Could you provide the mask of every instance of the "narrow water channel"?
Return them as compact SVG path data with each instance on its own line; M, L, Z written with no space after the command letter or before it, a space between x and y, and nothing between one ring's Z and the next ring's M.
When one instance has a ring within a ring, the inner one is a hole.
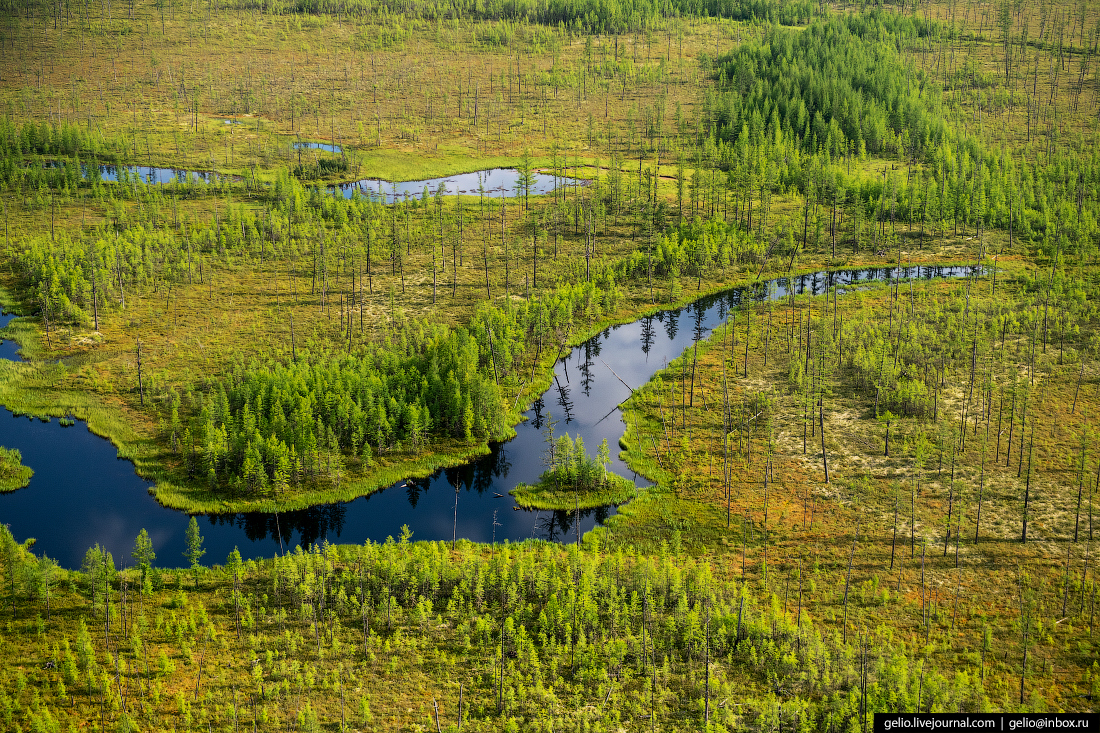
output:
M325 540L355 543L396 537L405 523L413 530L413 539L450 541L452 534L477 541L536 538L570 542L615 512L613 506L582 512L578 528L571 513L518 510L508 492L520 482L533 482L542 471L543 423L551 415L560 422L556 431L582 435L591 451L606 437L614 458L611 469L628 477L635 475L617 459L618 441L625 429L617 406L631 394L620 378L636 389L682 351L725 321L730 310L745 301L784 297L788 292L820 294L832 286L851 287L870 281L903 278L962 277L974 271L969 267L916 267L867 269L783 278L702 298L690 305L609 328L574 349L556 363L553 384L527 411L514 440L492 444L490 454L466 465L438 472L430 478L403 482L359 499L278 514L242 513L199 517L209 563L221 562L236 545L245 557L271 556L281 549ZM148 529L161 567L182 566L187 515L161 506L148 494L149 483L136 475L130 462L118 459L115 448L80 422L73 426L16 416L0 413L0 445L19 449L35 474L27 488L0 496L0 522L9 524L17 539L37 537L36 552L49 554L66 567L79 567L85 550L97 542L107 547L119 562L127 560L138 531ZM647 483L635 476L637 487ZM456 484L458 501L455 530Z

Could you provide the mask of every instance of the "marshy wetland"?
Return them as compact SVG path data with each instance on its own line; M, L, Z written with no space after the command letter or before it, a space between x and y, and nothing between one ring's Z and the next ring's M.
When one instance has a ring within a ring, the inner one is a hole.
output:
M19 0L0 10L0 447L0 728L24 731L454 730L865 730L876 712L1095 710L1097 695L1095 506L1099 485L1099 16L1089 3L915 2L860 5L783 0L723 3L472 3L92 2L86 6Z

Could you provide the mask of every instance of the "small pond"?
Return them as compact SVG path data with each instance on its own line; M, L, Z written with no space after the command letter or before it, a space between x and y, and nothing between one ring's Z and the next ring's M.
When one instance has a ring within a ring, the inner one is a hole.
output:
M461 194L471 196L483 195L494 198L523 196L519 185L520 173L516 169L494 168L494 169L414 181L392 182L379 179L365 179L336 186L346 199L358 193L388 203L421 197L426 189L429 195L434 195L442 186L446 195ZM533 180L529 195L541 195L551 192L566 179L542 173L532 173Z
M209 172L185 170L152 166L122 166L100 165L99 170L100 180L116 182L124 177L131 178L135 177L146 184L155 185L162 185L175 181L182 184L186 181L212 183L220 177L216 174Z
M171 183L199 182L210 183L227 178L211 172L187 170L154 166L136 165L127 165L121 166L104 164L96 166L100 180L112 182L127 181L137 181L152 185L161 185ZM89 176L89 165L81 163L81 174L86 180ZM58 161L48 160L42 164L48 168L55 168L59 165Z
M308 150L306 149L319 150L338 154L342 152L342 147L338 145L327 143L303 141L298 141L293 143L293 149Z
M426 189L433 196L442 185L445 195L463 194L473 196L482 194L494 198L523 196L523 192L519 185L520 173L515 169L495 168L487 170L429 179L393 182L380 179L364 179L328 187L329 191L347 198L359 194L387 204L421 197ZM162 185L170 183L201 182L210 183L227 178L216 173L145 165L99 165L99 178L105 181L136 180L152 185ZM562 185L586 185L587 182L535 172L529 192L532 196L549 193ZM323 143L304 143L294 143L295 148L333 150L339 153L339 147ZM83 177L88 178L88 165L81 164ZM46 161L46 166L57 166L57 161Z

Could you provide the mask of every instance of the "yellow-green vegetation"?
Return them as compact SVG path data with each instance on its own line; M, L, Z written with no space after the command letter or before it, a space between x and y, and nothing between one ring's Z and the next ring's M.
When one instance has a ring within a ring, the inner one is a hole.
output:
M0 447L0 491L11 491L26 487L29 483L34 471L29 467L22 465L22 456L19 450Z
M511 492L517 504L523 507L543 510L566 511L580 510L608 506L619 506L635 498L641 490L629 479L607 471L602 482L586 489L577 488L552 480L542 479L534 485L520 483Z
M0 201L4 210L0 300L23 315L7 328L29 363L0 363L0 403L19 413L81 417L153 480L159 501L198 513L281 509L355 497L397 480L467 460L503 438L549 381L557 354L608 324L778 275L867 265L969 263L981 270L962 282L899 282L739 308L714 336L636 391L626 407L625 459L655 485L637 492L574 441L551 436L549 469L540 484L516 489L517 502L562 510L631 500L577 547L370 542L203 570L197 523L187 533L191 573L155 570L150 536L139 537L129 571L94 547L80 572L58 570L0 527L5 626L0 645L0 717L10 730L443 730L816 730L863 730L874 711L1092 710L1096 703L1094 498L1100 489L1096 445L1100 216L1098 6L1072 0L825 4L805 0L479 3L251 2L53 4L19 0L0 18ZM395 204L341 196L326 184L368 177L413 180L504 165L566 182L549 196L411 196ZM151 164L220 172L214 183L104 182L98 165ZM300 141L341 147L338 152L294 147Z
M545 461L548 468L534 485L520 483L512 492L517 504L524 507L548 510L576 510L622 504L635 497L637 491L632 481L607 470L610 454L606 439L599 446L595 456L588 455L580 434L575 440L566 433L554 438L555 421L549 418L546 423L547 445Z
M1059 709L1091 709L1094 683L1095 582L1091 560L1096 497L1097 317L1094 283L1049 270L1032 279L1025 273L989 275L961 281L874 284L843 297L793 298L739 312L699 348L694 408L684 396L684 371L677 361L629 399L625 413L628 463L658 484L611 518L605 535L652 552L677 534L697 552L716 552L756 582L787 583L808 567L814 568L814 591L838 600L828 618L837 628L886 625L929 659L948 668L982 671L986 693L1001 704L1024 702Z
M390 21L371 15L288 14L210 7L201 23L193 13L137 2L124 18L78 16L79 37L14 18L8 44L27 50L0 88L12 111L3 128L7 282L21 311L35 316L19 325L24 355L66 365L32 395L26 381L6 387L10 400L50 413L114 412L100 427L156 486L159 501L189 511L272 508L344 499L469 458L504 436L545 381L555 353L609 322L774 273L895 260L975 259L1012 216L1000 189L963 197L975 156L947 160L953 138L930 119L942 110L937 97L878 84L859 125L850 118L819 130L807 107L775 112L740 88L746 78L780 84L751 58L764 43L788 44L799 32L733 23L763 11L741 9L731 18L686 23L661 16L614 38L591 33L611 21L586 18L577 26L504 23L479 15L433 23L410 18L392 44ZM359 176L425 177L509 162L526 175L540 168L567 183L550 197L412 197L396 205L329 197L304 170ZM150 186L80 175L88 162L158 163L217 170L240 178ZM926 26L879 13L874 27L910 44L923 42ZM68 113L40 120L43 89L66 87ZM194 42L212 33L228 46L217 75ZM83 82L61 79L54 61L78 50ZM855 48L871 30L834 20L827 27ZM905 69L903 56L877 47L873 61L896 77ZM806 23L814 13L808 3L781 3L785 22ZM906 164L907 173L878 178L878 160ZM899 103L911 110L910 131L887 112ZM477 355L443 364L468 337ZM300 141L342 146L341 153L291 147Z
M258 562L243 562L235 551L219 567L174 571L157 570L145 536L134 544L134 567L120 572L99 546L89 549L82 571L66 571L34 558L1 528L6 573L17 572L28 581L5 595L4 675L0 677L0 718L8 730L62 729L217 730L459 730L665 730L672 731L765 729L780 722L815 729L870 722L869 712L889 705L986 711L999 702L986 697L979 671L952 673L920 658L922 648L896 639L889 628L854 623L845 636L820 621L837 606L830 591L810 589L822 574L807 563L803 592L782 592L783 583L741 582L727 563L683 554L678 534L659 554L641 556L588 539L582 546L530 542L504 546L411 542L407 532L382 544L321 546ZM905 600L891 597L886 607L905 608ZM874 684L853 685L865 674Z
M162 502L192 511L271 506L255 480L246 492L195 478L210 467L189 465L179 446L190 421L202 415L196 389L211 396L204 382L247 360L334 360L340 351L428 347L439 321L457 325L480 320L477 371L500 387L502 407L511 408L468 438L459 418L450 418L452 445L438 433L411 441L371 440L371 462L362 463L362 435L351 450L351 432L338 441L345 459L343 477L311 471L306 484L274 499L295 506L358 495L400 477L430 471L484 450L485 437L506 435L516 413L545 382L548 368L561 345L573 343L612 319L624 319L659 302L686 302L695 293L717 289L742 279L763 254L753 242L729 230L718 233L728 244L723 260L707 267L707 287L673 278L669 290L619 282L637 278L641 260L623 261L626 250L585 256L584 236L568 225L568 191L549 201L532 199L531 213L490 201L416 203L394 207L338 200L329 214L314 208L321 201L285 178L259 211L245 203L221 209L212 201L173 201L172 188L138 187L135 198L109 185L87 193L138 206L146 213L196 203L225 221L193 225L183 237L168 220L157 258L148 259L149 235L142 226L115 240L108 229L94 230L84 264L75 270L54 243L38 239L23 255L24 278L12 288L68 272L68 282L47 328L34 333L27 319L15 321L25 356L61 359L62 371L28 366L13 369L34 382L33 393L9 382L9 407L82 417L92 407L125 412L126 430L103 430L130 458L148 454L151 462L135 460L142 474L158 480L157 494ZM617 247L628 247L627 199L615 198L593 223ZM497 228L502 215L510 229L518 224L543 242L539 255L507 236L502 247ZM655 276L668 275L673 250L654 263ZM603 176L580 195L621 185ZM276 485L274 459L269 454L267 488ZM191 438L205 440L205 424L191 425ZM391 411L388 424L411 425L405 416ZM441 222L446 252L433 248ZM119 287L119 264L125 254L127 269ZM36 312L33 293L21 307ZM433 428L444 424L432 410ZM315 225L327 232L318 243ZM490 328L497 341L489 352ZM171 422L175 403L180 423ZM302 216L314 224L295 223Z

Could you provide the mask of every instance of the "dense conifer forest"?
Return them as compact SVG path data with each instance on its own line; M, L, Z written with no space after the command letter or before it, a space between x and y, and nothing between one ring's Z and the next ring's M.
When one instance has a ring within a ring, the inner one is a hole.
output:
M23 530L2 501L34 485L43 468L14 447L0 447L0 728L25 733L88 731L867 731L876 712L1096 711L1100 694L1094 501L1100 491L1100 11L1087 0L857 0L504 0L191 0L0 0L0 307L0 402L12 415L85 424L132 464L160 505L190 515L181 556L155 527L120 539L115 527L91 526L80 566ZM262 557L207 553L203 535L218 517L309 510L442 475L455 487L445 535L419 537L394 516L390 535L284 544ZM514 486L512 509L575 517L557 540L506 541L476 542L459 535L460 470L509 441L532 415L540 435L538 482ZM554 365L609 327L639 323L638 362L647 362L654 331L691 336L689 346L640 384L604 365L630 395L603 419L624 425L619 445L584 437L567 415L592 406L567 399ZM737 287L713 329L703 327L703 305ZM581 510L612 514L582 534Z

